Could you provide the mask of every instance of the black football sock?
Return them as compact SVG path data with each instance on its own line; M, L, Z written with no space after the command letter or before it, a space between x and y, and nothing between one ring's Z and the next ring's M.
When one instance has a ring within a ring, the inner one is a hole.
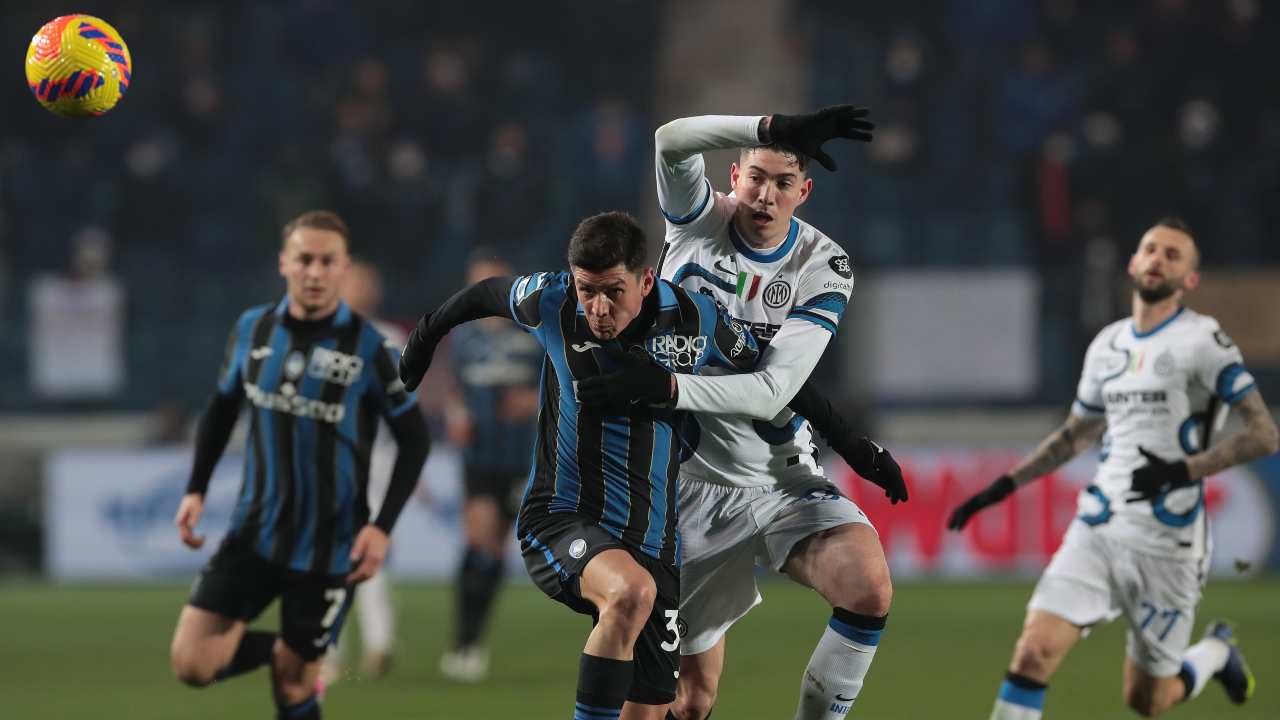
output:
M583 653L581 657L574 720L594 720L617 719L629 693L633 675L633 661L604 658Z
M243 635L230 662L218 672L216 680L224 680L251 671L269 663L272 659L274 646L277 634L272 632L248 630Z
M503 568L502 559L470 545L466 550L459 571L458 579L456 644L459 648L474 645L480 640L502 581Z
M277 705L277 720L321 720L321 711L317 696L313 696L302 702L291 706Z

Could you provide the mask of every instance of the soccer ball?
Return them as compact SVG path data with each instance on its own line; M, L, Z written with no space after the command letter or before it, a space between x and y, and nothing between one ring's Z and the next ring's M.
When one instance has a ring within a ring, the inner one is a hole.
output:
M68 117L98 116L104 114L117 104L130 87L132 66L130 53L121 36L111 25L98 18L82 14L59 16L48 22L33 36L27 52L25 66L29 87L41 106L58 115Z

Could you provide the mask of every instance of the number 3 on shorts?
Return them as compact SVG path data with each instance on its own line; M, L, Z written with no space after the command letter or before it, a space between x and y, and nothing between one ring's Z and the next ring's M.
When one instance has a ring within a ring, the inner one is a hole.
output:
M672 640L668 642L662 642L660 646L663 651L668 652L673 652L678 649L680 642L680 637L678 623L678 609L665 610L665 617L667 618L666 629L672 633Z

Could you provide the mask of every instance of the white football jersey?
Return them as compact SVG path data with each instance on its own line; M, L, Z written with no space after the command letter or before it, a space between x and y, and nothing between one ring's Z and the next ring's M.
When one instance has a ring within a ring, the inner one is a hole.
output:
M853 275L849 258L837 244L809 224L793 218L786 239L773 249L755 250L740 237L731 221L738 201L732 196L714 192L704 174L701 151L731 143L741 146L757 144L754 134L759 118L709 117L679 120L658 131L658 195L667 223L659 274L672 283L713 297L735 321L748 326L764 352L757 373L729 377L720 369L704 368L703 375L717 374L716 383L694 376L678 376L677 408L695 411L686 439L695 452L681 467L681 473L702 481L738 486L763 486L822 474L814 456L814 433L808 422L785 407L809 376L838 325L852 291Z
M1137 333L1131 318L1115 322L1103 329L1089 347L1072 412L1083 417L1105 414L1107 429L1103 439L1102 458L1094 483L1080 492L1078 504L1081 521L1144 552L1167 557L1202 558L1210 549L1202 483L1157 497L1154 501L1128 502L1133 470L1147 463L1139 447L1168 461L1185 459L1211 444L1224 424L1229 407L1254 389L1254 380L1244 367L1241 353L1214 319L1183 307L1162 324L1145 333Z

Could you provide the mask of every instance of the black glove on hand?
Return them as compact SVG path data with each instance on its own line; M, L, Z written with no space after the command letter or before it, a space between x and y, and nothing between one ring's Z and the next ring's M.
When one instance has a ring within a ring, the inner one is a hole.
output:
M624 411L627 406L635 404L654 405L669 403L672 399L672 373L660 365L643 349L635 348L630 355L616 356L622 363L621 368L611 373L590 377L578 382L577 389L577 398L584 407L588 407Z
M1132 474L1131 494L1125 499L1128 503L1154 500L1157 496L1178 488L1193 485L1195 481L1190 478L1189 469L1185 460L1169 462L1139 446L1139 451L1149 463L1134 470Z
M409 336L400 357L398 369L399 377L409 392L417 388L430 365L439 340L428 332L432 313L427 313L421 319Z
M852 105L839 105L825 108L815 113L796 115L773 114L771 118L768 131L771 141L801 152L820 163L828 170L833 172L837 170L836 162L822 150L822 145L828 140L842 138L871 142L874 125L865 119L869 112L868 108L856 108Z
M908 490L900 466L886 449L866 437L858 437L829 443L854 471L864 479L883 488L891 504L908 501Z
M1014 492L1016 485L1010 475L1002 475L986 488L968 499L953 511L948 520L948 528L957 531L961 530L973 515L984 508L1000 502Z

